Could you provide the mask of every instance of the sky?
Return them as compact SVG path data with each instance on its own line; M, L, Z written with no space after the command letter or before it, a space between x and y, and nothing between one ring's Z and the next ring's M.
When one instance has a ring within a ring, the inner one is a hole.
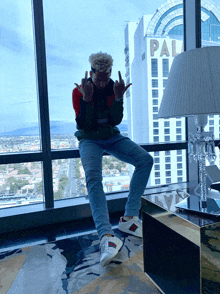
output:
M71 93L75 83L80 83L86 72L90 70L88 59L90 54L102 51L112 55L114 62L112 76L113 81L117 79L119 69L124 77L125 72L124 32L127 22L132 21L138 22L143 15L152 14L166 1L162 0L119 0L103 1L97 0L90 1L84 0L69 0L57 1L43 0L47 63L48 87L50 120L57 121L75 122L75 115L72 108ZM0 133L34 125L38 122L38 102L36 88L36 81L35 58L31 0L1 0L0 19L0 97L1 104L0 111Z

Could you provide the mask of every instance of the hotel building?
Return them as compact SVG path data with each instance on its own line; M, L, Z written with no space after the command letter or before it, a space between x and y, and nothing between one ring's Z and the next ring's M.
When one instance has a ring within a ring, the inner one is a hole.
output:
M173 0L166 2L158 8L154 15L144 15L139 22L132 21L128 23L125 29L125 51L126 83L132 82L132 86L126 94L127 98L128 120L128 132L131 139L138 143L176 142L185 140L185 118L182 117L169 119L158 119L158 111L173 59L180 53L184 51L183 36L183 0ZM176 150L174 151L162 151L153 153L154 161L154 165L148 185L152 186L186 181L186 157L187 155L185 150ZM202 46L220 46L220 9L213 1L205 0L202 3L201 17L202 21ZM215 138L219 138L219 115L210 115L205 131L214 131ZM217 157L216 164L219 165L219 151Z

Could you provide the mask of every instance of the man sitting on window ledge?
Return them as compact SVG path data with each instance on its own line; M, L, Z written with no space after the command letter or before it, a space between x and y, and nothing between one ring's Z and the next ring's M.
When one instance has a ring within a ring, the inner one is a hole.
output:
M151 155L138 145L128 138L121 135L119 129L115 126L121 123L123 116L123 96L125 92L132 84L125 85L119 70L119 81L114 82L111 78L113 60L111 56L100 52L96 54L92 54L89 59L91 64L90 79L86 71L85 77L81 82L81 87L77 83L72 93L73 106L76 116L77 130L75 135L79 141L79 150L82 163L85 173L87 189L93 218L100 240L100 245L101 253L100 262L102 266L107 265L114 257L118 252L122 246L122 242L119 238L115 237L109 220L109 216L105 194L103 190L102 179L102 160L103 152L105 151L122 161L133 165L135 168L130 184L130 188L126 205L124 216L120 218L118 229L122 231L138 237L142 237L142 224L139 218L139 212L141 204L141 197L147 184L153 164L153 159Z

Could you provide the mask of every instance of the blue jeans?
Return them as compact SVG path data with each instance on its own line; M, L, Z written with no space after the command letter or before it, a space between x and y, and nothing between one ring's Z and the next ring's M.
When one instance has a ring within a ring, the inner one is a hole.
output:
M153 164L153 159L151 155L141 147L129 139L120 134L106 140L101 140L82 139L79 143L79 148L82 164L85 172L87 189L93 218L100 240L104 234L114 234L111 227L105 194L103 190L102 179L102 160L103 152L105 151L122 161L133 165L135 168L130 184L130 188L127 202L125 208L125 216L138 216L141 205L141 196L142 196L148 181Z

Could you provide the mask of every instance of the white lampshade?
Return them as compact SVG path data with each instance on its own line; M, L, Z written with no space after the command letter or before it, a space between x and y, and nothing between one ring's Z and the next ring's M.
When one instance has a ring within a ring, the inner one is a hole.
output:
M164 93L161 103L158 115L159 118L165 118L187 116L206 114L220 114L220 46L214 46L210 47L199 48L184 52L176 56L173 61Z

